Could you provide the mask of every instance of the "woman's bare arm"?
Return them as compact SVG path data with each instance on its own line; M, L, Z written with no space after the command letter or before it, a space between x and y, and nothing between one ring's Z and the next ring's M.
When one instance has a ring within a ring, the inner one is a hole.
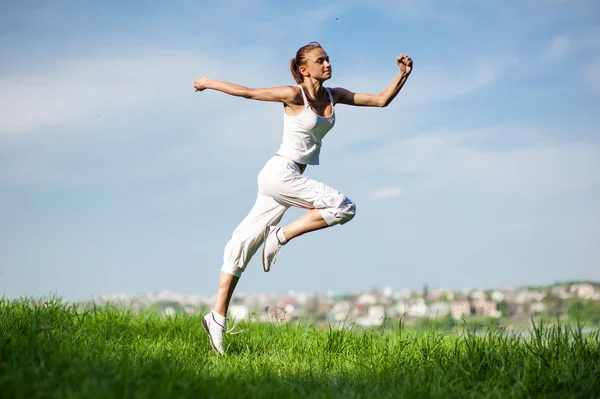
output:
M404 85L412 70L413 63L411 58L405 55L400 55L396 60L400 70L394 79L381 92L377 94L359 93L355 93L343 88L336 88L332 89L332 94L336 103L358 106L387 107L397 95Z
M294 103L298 95L299 91L294 86L278 86L270 88L250 88L233 83L211 79L204 77L199 77L194 82L194 88L198 91L202 91L208 89L219 91L230 95L262 101L267 101L289 103Z

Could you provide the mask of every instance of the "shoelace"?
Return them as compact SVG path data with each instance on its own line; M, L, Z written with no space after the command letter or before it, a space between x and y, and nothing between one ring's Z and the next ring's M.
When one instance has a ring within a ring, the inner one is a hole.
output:
M240 330L235 332L233 330L237 327L239 323L236 321L234 321L234 325L230 328L228 330L224 330L225 333L227 334L234 335L242 333L246 331L245 329L241 329L240 327Z
M214 322L221 327L224 333L232 335L235 335L247 331L243 329L240 329L240 331L234 332L233 330L237 327L239 323L238 321L234 319L234 325L230 328L226 330L224 327L224 326L217 322L217 321L214 316L214 313L211 312L211 315Z
M277 255L282 247L282 245L280 244L278 244L272 256L272 263L274 264L276 263L276 259Z

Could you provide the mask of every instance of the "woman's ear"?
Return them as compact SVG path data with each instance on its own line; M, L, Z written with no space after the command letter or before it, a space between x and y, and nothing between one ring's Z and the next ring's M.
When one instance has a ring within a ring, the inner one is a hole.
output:
M304 65L303 65L298 68L298 69L301 75L307 77L309 76L309 73L307 67Z

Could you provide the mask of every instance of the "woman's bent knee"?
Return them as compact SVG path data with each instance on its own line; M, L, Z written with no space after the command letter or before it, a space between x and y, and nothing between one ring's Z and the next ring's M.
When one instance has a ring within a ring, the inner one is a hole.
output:
M339 208L339 213L341 214L340 223L340 224L344 224L348 222L353 219L356 214L356 205L350 199L346 198Z
M343 197L337 206L329 208L320 209L321 214L322 216L329 226L333 226L337 224L344 224L348 222L353 219L356 213L356 206L348 197Z

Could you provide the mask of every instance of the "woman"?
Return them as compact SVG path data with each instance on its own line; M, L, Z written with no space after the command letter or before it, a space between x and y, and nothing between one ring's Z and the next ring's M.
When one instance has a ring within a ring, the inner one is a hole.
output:
M297 51L296 57L290 60L290 68L297 85L266 88L249 88L235 84L201 77L195 80L194 87L197 91L212 89L231 95L257 100L284 103L284 128L282 145L277 152L266 164L258 175L258 195L255 205L247 216L234 231L232 237L225 247L224 257L214 309L202 318L202 324L208 334L213 349L220 354L224 354L222 337L226 327L226 315L231 298L239 278L253 255L263 242L262 261L264 271L268 272L282 246L299 235L350 221L355 216L355 204L342 194L327 185L303 176L307 165L318 165L322 139L335 123L334 105L341 104L364 106L385 107L395 98L411 73L413 60L404 54L396 58L400 71L388 86L379 94L354 93L343 88L326 88L322 84L333 75L328 55L318 42L312 42ZM277 226L286 210L292 206L309 209L304 215L284 227Z

